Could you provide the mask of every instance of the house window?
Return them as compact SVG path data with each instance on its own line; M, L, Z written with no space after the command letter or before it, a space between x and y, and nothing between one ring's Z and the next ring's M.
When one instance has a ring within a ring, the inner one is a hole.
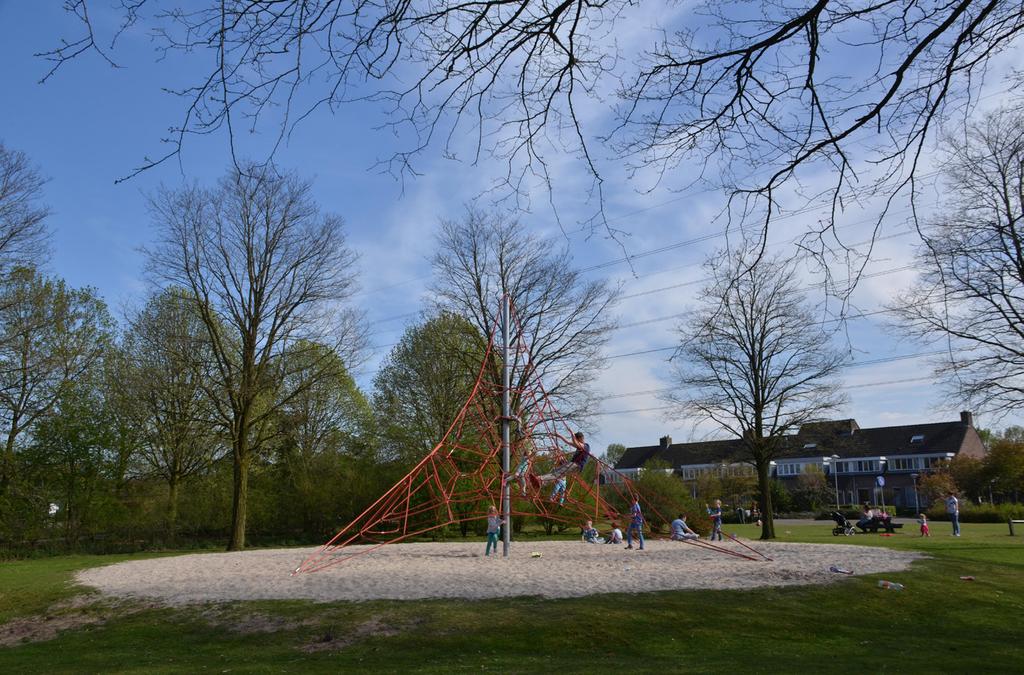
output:
M683 479L692 480L697 479L698 469L694 468L682 468L681 470Z
M798 463L785 463L783 464L779 464L777 474L780 476L794 476L802 473L803 465Z
M809 449L813 449L817 447L817 443L808 443L803 445L803 449L807 450Z
M931 456L923 459L924 467L930 469L940 465L948 459L946 456L942 455L943 456Z
M889 470L896 471L909 471L921 469L921 462L920 458L894 458L887 461Z
M911 436L910 443L914 444L918 444L923 443L925 436L921 434Z
M856 463L856 472L878 472L878 462L875 460L858 460Z

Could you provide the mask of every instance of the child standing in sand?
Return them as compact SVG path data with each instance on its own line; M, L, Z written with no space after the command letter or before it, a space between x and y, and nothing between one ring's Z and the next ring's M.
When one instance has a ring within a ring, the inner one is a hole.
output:
M920 536L925 537L930 537L929 525L928 524L927 517L924 513L920 513L918 519L918 523L920 527Z
M631 510L631 520L626 533L627 544L626 549L633 549L633 533L636 532L639 542L639 550L644 550L643 523L644 521L640 505L638 496L634 496L633 503Z
M710 517L712 526L712 531L710 537L711 541L717 540L722 541L723 537L722 532L722 508L720 499L716 499L712 507L705 505L707 512Z
M499 535L501 526L505 523L498 515L497 508L493 505L488 508L487 527L487 543L485 555L489 557L492 546L496 554Z

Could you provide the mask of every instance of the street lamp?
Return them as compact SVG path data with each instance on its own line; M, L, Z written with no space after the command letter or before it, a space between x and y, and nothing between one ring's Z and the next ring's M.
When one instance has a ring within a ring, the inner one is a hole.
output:
M876 480L876 484L879 491L880 500L879 500L883 511L885 511L884 490L885 481L883 475L887 462L887 458L883 456L879 456L879 475Z
M838 462L839 458L838 454L834 454L830 457L832 464L831 463L835 487L836 503L836 508L837 512L840 511L840 502L838 486L838 478L839 466Z
M912 478L914 490L915 502L915 514L920 512L918 496L917 481L919 474L913 473L909 476Z

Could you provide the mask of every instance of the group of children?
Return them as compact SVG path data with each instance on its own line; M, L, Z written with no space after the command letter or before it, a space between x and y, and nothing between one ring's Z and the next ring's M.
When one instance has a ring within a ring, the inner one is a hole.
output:
M573 471L581 473L590 457L590 446L585 441L583 431L578 431L568 439L558 436L559 439L573 447L574 452L570 460L554 467L550 473L532 477L539 486L550 482L554 483L549 499L552 503L556 502L564 506L568 476ZM526 497L530 479L530 472L534 457L534 452L525 452L516 468L508 477L508 482L518 484L521 497ZM497 544L501 527L506 522L500 518L496 507L492 506L488 508L487 527L487 546L484 555L489 556L492 549L497 553Z
M590 457L590 445L584 441L584 435L582 431L577 431L571 438L567 439L559 435L558 438L575 449L571 459L556 466L549 473L535 476L534 480L538 487L547 483L553 483L552 491L548 500L553 503L557 501L560 505L564 505L569 474L573 472L581 473ZM535 452L529 451L524 453L518 465L509 477L509 482L513 482L518 484L521 497L526 497Z
M549 473L531 477L530 471L534 460L534 452L524 453L515 469L508 477L508 482L518 484L521 497L526 497L531 478L538 487L550 481L554 484L548 501L564 506L568 478L571 472L582 472L590 456L590 447L584 440L584 433L578 430L570 439L558 438L575 449L570 460L554 467ZM630 520L626 530L626 550L633 550L634 534L640 550L644 550L644 537L643 532L644 518L638 497L634 496L630 512ZM612 529L608 537L601 537L589 519L582 529L582 540L587 543L622 544L624 535L616 522L611 523ZM496 507L491 506L488 512L487 545L485 555L490 555L492 546L496 553L500 527L506 523L498 515ZM685 514L680 514L671 524L671 539L679 541L700 538L687 524ZM722 508L720 500L715 500L713 507L705 505L712 524L711 540L722 540Z
M630 519L625 538L626 543L625 550L634 550L634 534L639 550L644 550L644 537L643 532L644 518L638 497L634 496L630 512ZM617 522L611 522L611 531L607 537L601 537L591 520L587 520L581 531L582 540L586 543L623 544L623 534ZM504 522L499 516L495 507L491 506L488 513L487 546L485 555L490 555L492 546L496 553L499 531ZM671 539L677 541L699 539L699 535L686 524L686 514L680 514L671 524ZM713 506L704 505L712 522L711 540L722 540L722 508L720 500L716 500Z

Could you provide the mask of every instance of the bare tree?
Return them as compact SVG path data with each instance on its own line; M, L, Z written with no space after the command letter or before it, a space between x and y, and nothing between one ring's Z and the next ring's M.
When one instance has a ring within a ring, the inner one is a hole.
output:
M615 323L610 309L617 294L605 281L587 281L573 266L568 247L530 233L520 222L492 213L469 209L462 220L444 222L433 261L435 289L440 307L467 318L482 335L491 335L502 296L508 294L517 320L511 331L511 340L526 347L531 369L518 369L512 391L523 391L529 377L539 376L546 385L548 395L566 418L579 419L592 411L595 397L590 385L602 363L601 352ZM493 382L501 381L496 370Z
M196 309L196 300L179 289L172 288L153 296L141 310L131 315L121 350L125 362L115 394L119 400L121 412L131 419L141 441L140 456L148 471L164 479L168 488L167 515L167 533L172 542L176 535L179 496L182 485L188 478L205 470L221 453L224 435L216 422L208 394L213 388L215 361L210 346L207 330Z
M244 548L249 472L252 460L274 433L273 420L277 410L299 392L285 390L291 369L298 367L315 374L308 360L283 358L304 342L328 345L333 352L351 357L363 344L358 318L341 304L354 292L354 255L345 245L340 218L321 213L310 196L310 184L291 174L279 174L273 166L233 169L215 188L188 187L177 190L161 190L150 202L158 233L158 243L148 251L148 271L156 282L184 288L194 300L196 310L205 327L214 361L216 387L209 398L230 439L234 469L233 510L229 551ZM304 386L318 379L314 376L303 378Z
M1024 116L1018 110L1000 110L969 126L964 137L950 136L945 170L948 200L942 214L927 227L917 258L921 273L917 283L894 304L900 327L927 341L944 341L948 349L937 365L935 374L949 384L951 397L960 402L967 400L977 409L1005 415L1024 406Z
M13 265L23 265L36 266L43 262L47 251L47 232L44 221L50 212L40 202L45 181L23 153L8 149L0 142L0 273L7 274Z
M720 429L741 440L744 457L756 467L763 518L762 539L775 538L770 483L770 463L785 447L785 436L807 422L816 421L845 402L834 379L847 357L832 347L832 336L823 330L806 303L793 266L780 258L761 258L755 265L737 253L711 258L706 264L711 280L698 297L698 309L680 330L681 346L673 360L676 389L667 398L684 412L710 420Z
M683 8L668 2L652 13L650 4L619 0L509 0L384 2L380 0L256 0L196 3L183 10L169 0L124 0L122 31L148 27L161 46L204 61L195 83L180 90L183 111L165 153L144 162L141 170L176 156L187 137L226 128L233 140L242 127L277 126L280 138L314 109L365 99L386 101L394 129L410 142L387 163L397 172L415 173L414 157L435 142L455 156L467 138L475 140L472 162L488 152L507 162L506 182L515 191L536 176L550 184L549 159L574 152L590 173L600 202L605 169L626 160L643 175L679 188L693 182L695 165L732 188L740 200L739 213L766 228L779 210L783 185L800 190L798 170L825 171L831 183L804 196L839 208L866 190L890 199L903 189L913 194L919 159L939 122L972 106L996 56L1020 46L1024 17L1020 0L889 0L861 3L838 0L745 2L710 0ZM55 69L87 50L114 59L89 18L89 0L70 0L65 7L80 20L83 31L43 55ZM809 247L844 248L829 219L810 232ZM633 39L615 39L626 28Z

